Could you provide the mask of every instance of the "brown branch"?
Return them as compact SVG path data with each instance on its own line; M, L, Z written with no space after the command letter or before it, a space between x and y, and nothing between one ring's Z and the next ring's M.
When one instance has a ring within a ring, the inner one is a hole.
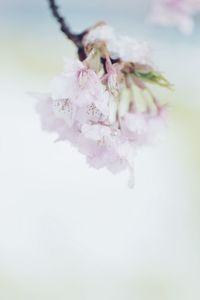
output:
M83 47L82 41L84 36L88 31L86 30L83 32L79 34L72 33L70 28L66 22L65 22L64 18L60 15L58 7L55 0L48 0L50 8L54 17L60 25L61 32L62 31L65 35L68 39L69 39L75 44L78 49L79 58L82 60L85 58L85 53Z

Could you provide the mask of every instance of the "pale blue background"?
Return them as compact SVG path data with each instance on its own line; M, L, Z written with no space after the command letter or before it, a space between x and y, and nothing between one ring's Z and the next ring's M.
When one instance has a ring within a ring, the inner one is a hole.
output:
M63 12L74 29L79 31L99 20L106 20L120 32L149 41L154 49L155 63L175 85L175 92L157 91L162 99L170 101L170 114L165 139L153 147L142 150L136 161L135 172L135 189L130 191L127 187L128 175L123 173L118 176L114 176L105 170L97 171L88 167L83 156L68 144L62 143L54 143L56 136L41 131L39 120L34 110L35 101L26 94L30 91L49 91L51 78L62 70L63 56L75 56L75 50L59 31L57 25L49 13L46 1L0 0L0 80L1 84L0 91L0 299L5 300L189 300L200 300L199 280L200 276L200 157L200 86L199 81L200 59L200 28L198 19L194 33L190 36L184 36L175 29L156 28L147 21L149 2L143 1L92 1L59 1Z

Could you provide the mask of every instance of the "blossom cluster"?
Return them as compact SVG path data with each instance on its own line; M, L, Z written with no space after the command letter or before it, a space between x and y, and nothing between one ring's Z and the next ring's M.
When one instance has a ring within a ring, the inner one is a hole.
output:
M52 90L50 94L39 99L37 106L37 110L40 115L42 125L44 130L57 132L59 140L68 140L82 153L86 156L88 163L95 168L99 169L105 167L114 173L129 169L132 175L135 155L139 147L152 141L162 124L166 109L155 97L150 90L148 84L156 84L165 87L170 87L169 82L154 68L151 57L151 50L147 44L125 37L117 36L112 28L103 23L99 23L88 31L83 40L84 49L86 56L86 60L66 59L63 73L52 81Z
M186 34L190 34L193 30L194 26L194 16L199 13L200 13L200 0L153 0L153 2L151 14L151 19L154 23L166 26L175 26L181 31Z

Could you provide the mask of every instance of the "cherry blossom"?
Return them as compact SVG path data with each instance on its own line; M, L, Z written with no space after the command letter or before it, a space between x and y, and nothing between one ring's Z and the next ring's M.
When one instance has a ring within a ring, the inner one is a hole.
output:
M151 49L149 45L144 41L140 42L127 36L122 36L116 34L113 28L104 23L100 23L90 30L88 34L85 36L84 41L85 46L90 48L91 45L95 44L101 47L102 43L106 43L107 50L108 50L111 58L116 59L120 59L126 62L130 62L142 64L151 64Z
M200 13L200 0L153 0L153 2L151 14L150 18L154 23L166 26L175 26L181 31L186 34L191 34L194 28L194 16L198 13Z
M153 65L149 46L145 43L136 41L126 37L118 37L112 28L103 23L99 23L88 31L83 38L84 50L87 58L82 62L77 59L66 59L63 72L52 81L51 95L38 96L37 112L39 113L43 129L52 132L57 132L58 140L69 141L85 156L89 165L97 169L106 168L113 173L117 173L127 169L131 172L130 185L132 187L133 179L134 159L140 147L152 141L159 131L161 124L163 124L166 107L158 101L150 90L149 83L169 88L170 84L165 78Z

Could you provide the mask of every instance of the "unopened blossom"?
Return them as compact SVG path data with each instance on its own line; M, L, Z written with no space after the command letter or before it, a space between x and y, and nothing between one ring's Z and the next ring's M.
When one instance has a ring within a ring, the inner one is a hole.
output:
M112 28L103 23L99 23L83 36L83 42L86 59L82 62L77 59L66 60L62 74L56 77L53 81L50 95L40 97L37 106L37 110L40 115L43 129L49 131L56 132L59 140L67 140L86 156L88 164L97 169L106 168L113 173L117 173L127 169L131 175L130 183L132 187L132 181L135 155L140 147L153 140L164 120L165 106L160 103L151 92L149 84L154 84L164 87L170 87L169 81L153 67L150 48L146 43L122 37L117 36Z
M193 31L194 27L194 16L199 13L200 13L200 0L153 0L151 14L150 18L154 23L166 26L175 26L181 31L186 34L190 34Z

